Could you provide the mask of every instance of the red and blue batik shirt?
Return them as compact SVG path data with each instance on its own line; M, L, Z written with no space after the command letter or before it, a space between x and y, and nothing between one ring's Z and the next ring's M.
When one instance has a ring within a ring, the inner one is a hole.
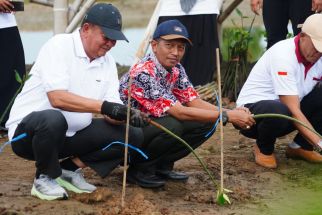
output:
M129 75L130 73L132 78L131 91L131 106L154 117L161 117L167 115L166 111L177 102L184 104L193 100L199 96L192 84L189 80L182 65L178 64L169 71L166 70L158 61L154 54L149 54L139 62L132 67L129 72L124 75L120 80L120 87L119 91L122 100L126 105L128 101L128 89Z

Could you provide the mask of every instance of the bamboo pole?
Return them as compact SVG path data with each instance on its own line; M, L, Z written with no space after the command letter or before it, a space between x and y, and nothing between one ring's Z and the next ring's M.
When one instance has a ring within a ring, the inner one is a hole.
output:
M54 34L56 34L63 33L65 30L67 26L68 22L68 0L55 0L54 3L54 9L53 7L54 15Z
M141 59L142 58L143 58L148 48L150 42L152 38L152 34L153 34L157 25L159 14L161 8L162 0L159 0L157 4L149 22L146 30L142 41L140 45L136 54L136 58L134 62L135 63Z
M224 158L223 149L224 151L223 144L223 131L222 112L222 101L221 82L221 78L220 63L219 48L216 48L216 54L217 72L218 91L219 102L220 120L220 135L221 153L221 172L220 170L221 175L220 192L223 193L224 186L223 184L224 174L223 170L224 166L223 163L224 161L223 156Z
M221 25L225 20L232 12L243 0L234 0L220 15L218 18L218 21L217 22Z
M84 0L75 0L71 6L69 8L69 15L68 13L69 19L68 17L69 22L71 22L75 16Z
M70 33L76 29L79 23L83 18L88 9L95 3L95 0L87 0L86 2L80 10L75 16L68 26L67 27L65 31L65 33Z
M54 6L53 0L30 0L30 3L33 3L42 5L52 7Z
M146 30L145 34L141 43L137 51L135 60L133 64L133 65L139 61L145 54L148 48L150 40L151 40L153 32L154 32L158 22L159 14L161 8L162 0L159 0L151 17ZM127 143L128 145L129 127L130 114L131 102L131 89L132 79L131 75L128 76L130 76L129 80L128 89L128 107L127 114L126 127L125 142L126 144L124 152L124 159L123 180L122 190L121 203L121 207L124 208L125 204L126 186L126 182L128 163L127 165L128 150Z

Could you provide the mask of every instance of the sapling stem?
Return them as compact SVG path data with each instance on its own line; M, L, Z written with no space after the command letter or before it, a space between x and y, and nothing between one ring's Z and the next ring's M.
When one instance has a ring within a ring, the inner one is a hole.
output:
M156 122L152 120L151 119L150 124L151 124L158 128L162 130L173 137L178 140L188 148L193 154L197 159L203 168L209 176L215 188L219 187L218 186L218 185L215 180L215 179L211 173L208 169L205 163L201 160L199 156L194 150L186 141L179 137L169 130L163 126Z
M321 133L320 135L316 130L315 130L299 120L296 119L289 116L284 115L282 114L268 113L266 114L258 114L253 116L254 119L267 118L281 118L285 119L290 120L299 124L308 129L317 135L322 139Z

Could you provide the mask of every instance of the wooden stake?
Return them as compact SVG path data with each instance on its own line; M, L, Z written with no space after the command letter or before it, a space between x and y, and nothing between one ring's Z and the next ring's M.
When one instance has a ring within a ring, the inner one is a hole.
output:
M80 10L74 17L67 27L65 31L65 33L70 33L74 31L77 27L79 23L83 19L85 14L90 7L95 3L95 0L87 0L84 4Z
M138 62L141 58L143 58L148 48L149 44L150 41L157 25L158 20L159 16L159 12L161 8L162 0L159 0L152 15L148 25L143 39L140 45L136 54L136 58L133 64L133 65ZM128 167L127 163L128 153L128 149L127 145L126 146L124 152L124 159L123 180L122 193L121 202L121 206L123 209L125 205L126 183L127 171ZM128 144L129 128L130 113L131 103L130 104L131 98L131 89L132 79L131 75L128 76L130 76L129 80L128 89L128 99L126 127L125 142L126 143L124 144Z
M80 7L83 2L83 0L74 0L73 4L71 6L70 4L69 11L69 15L68 13L69 19L68 17L70 23L78 11Z
M224 187L223 182L224 178L223 167L224 169L223 163L224 161L223 156L224 158L223 149L224 151L223 144L223 131L222 112L222 101L221 82L221 78L220 63L220 59L219 48L216 48L216 58L217 72L218 90L219 103L220 117L220 136L221 154L221 170L220 174L221 176L220 191L223 192Z

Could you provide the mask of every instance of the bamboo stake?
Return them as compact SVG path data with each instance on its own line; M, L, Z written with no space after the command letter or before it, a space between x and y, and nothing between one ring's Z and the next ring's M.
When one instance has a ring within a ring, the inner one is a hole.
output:
M75 16L68 26L67 27L65 31L65 33L70 33L75 30L78 24L83 18L86 12L95 2L95 0L87 0L83 6L80 10Z
M152 38L152 34L153 34L157 25L157 24L162 3L162 0L159 0L157 4L149 22L142 41L140 45L136 54L136 58L134 63L135 63L141 59L142 58L143 58L148 48L150 42Z
M145 34L136 54L136 57L134 62L133 65L139 61L145 54L148 48L150 40L151 40L153 32L154 32L157 25L158 20L159 16L159 12L161 8L162 0L159 0L152 15L147 27ZM127 161L128 154L128 150L127 143L128 145L129 127L130 114L131 102L130 104L131 98L131 90L132 78L130 74L129 74L128 95L128 101L126 127L125 142L126 144L124 152L124 159L123 180L122 190L121 203L121 207L124 208L125 204L126 186L127 170L128 166Z
M80 7L83 2L83 0L75 0L71 6L69 8L69 15L68 13L69 18L69 22L71 22L75 16L78 11Z
M234 0L219 16L217 20L218 24L220 24L221 25L225 20L232 12L243 0Z
M219 48L216 48L216 55L217 73L218 91L219 102L220 120L220 135L221 153L221 179L220 188L220 192L223 193L224 186L223 184L224 174L223 169L224 168L223 161L224 163L223 155L224 157L223 150L224 150L223 145L223 131L222 112L222 105L221 80L220 61L219 52Z
M53 0L30 0L30 3L33 3L42 5L46 6L53 7L53 4L54 6Z

